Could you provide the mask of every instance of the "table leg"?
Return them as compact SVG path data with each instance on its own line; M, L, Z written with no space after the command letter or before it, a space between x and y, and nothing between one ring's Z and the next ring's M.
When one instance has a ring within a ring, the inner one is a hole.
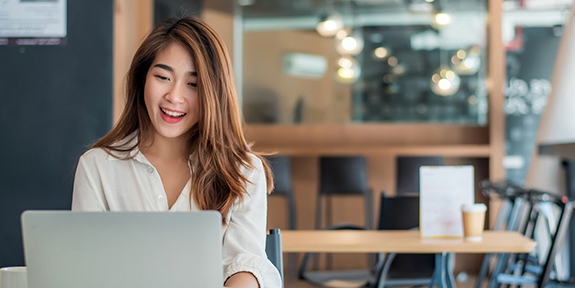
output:
M435 254L435 270L430 284L430 288L433 288L436 283L438 288L455 288L455 281L452 273L453 261L454 253L448 253L444 252Z
M434 273L433 278L430 284L430 288L433 288L436 283L438 288L446 288L448 287L447 280L447 276L448 270L446 269L447 267L446 253L436 253L435 256L435 269Z
M449 288L455 288L455 280L452 272L454 257L455 257L454 253L442 253L444 254L445 262L445 276L447 280L447 284Z

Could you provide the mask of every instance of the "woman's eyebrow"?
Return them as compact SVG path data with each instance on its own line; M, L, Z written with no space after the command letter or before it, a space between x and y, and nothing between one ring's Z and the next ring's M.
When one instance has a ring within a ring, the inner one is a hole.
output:
M173 68L169 66L164 64L159 63L157 64L156 64L152 67L158 67L158 68L166 70L170 72L174 72ZM197 77L197 72L195 71L191 71L186 73L189 75L195 77Z
M158 63L159 64L156 64L152 67L157 67L168 71L171 72L173 72L173 68L167 65Z

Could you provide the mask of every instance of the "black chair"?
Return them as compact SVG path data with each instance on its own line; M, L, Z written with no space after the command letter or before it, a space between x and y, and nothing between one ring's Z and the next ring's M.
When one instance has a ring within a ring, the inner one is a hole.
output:
M524 190L520 187L507 181L496 181L484 180L480 182L483 195L490 199L497 199L501 200L501 204L492 228L491 230L519 231L523 216L528 205ZM494 271L503 269L503 263L509 262L510 254L504 253L485 253L474 287L479 288L483 287L483 284ZM502 263L494 266L495 269L491 269L492 263Z
M316 229L322 229L323 216L324 212L323 207L323 199L327 198L325 211L326 215L327 228L333 224L331 218L332 214L330 198L341 196L360 196L364 199L365 217L365 228L372 229L373 223L372 192L368 185L368 176L365 156L323 156L319 158L319 174L320 178L318 195L316 205Z
M375 264L369 269L339 270L320 270L310 269L311 261L321 253L311 253L309 252L304 254L304 257L299 272L299 278L307 282L318 286L327 287L350 288L369 287L374 283L381 264L381 254L373 255L377 260ZM329 227L330 230L365 230L365 227L355 225L343 224Z
M368 179L366 161L363 156L321 156L319 160L319 168L320 182L317 196L316 217L316 229L323 229L340 230L351 229L358 230L371 229L373 221L372 194L368 184ZM374 281L375 274L373 270L368 269L346 270L317 270L317 260L320 253L306 253L299 270L299 278L315 285L327 287L364 287ZM365 206L365 226L345 223L332 224L331 198L342 196L359 196L363 198ZM368 254L368 266L372 266L377 260L377 255ZM325 227L322 225L324 211L327 218ZM325 212L322 203L326 199L326 207ZM327 253L328 267L331 259ZM310 269L311 264L316 264Z
M396 195L414 193L419 193L419 167L427 165L431 166L436 165L443 165L443 157L437 156L398 156L396 159Z
M499 287L502 285L536 285L536 287L544 287L553 282L561 282L557 277L556 269L556 258L558 254L559 248L566 237L573 210L573 203L569 201L566 196L557 195L528 189L526 197L528 197L529 207L525 224L523 228L523 233L537 241L538 246L531 254L514 254L506 260L509 262L498 261L490 282L489 287ZM535 235L541 236L543 233L548 239L539 238ZM538 228L540 225L544 225L544 229ZM541 230L547 232L537 234ZM547 242L547 246L541 244ZM504 266L504 270L499 268Z
M376 287L413 286L429 286L433 280L433 276L435 267L435 254L407 254L387 253L383 259L376 282ZM391 197L382 192L378 229L383 230L397 230L418 229L419 225L419 195L399 195Z
M297 226L296 217L296 207L294 195L292 187L291 158L288 156L271 156L267 158L274 176L274 189L270 196L281 196L286 198L288 215L288 226L290 230L295 230Z
M266 237L266 253L268 258L274 265L278 270L283 281L284 280L283 257L282 248L282 244L280 230L281 229L275 228L269 230L269 232Z

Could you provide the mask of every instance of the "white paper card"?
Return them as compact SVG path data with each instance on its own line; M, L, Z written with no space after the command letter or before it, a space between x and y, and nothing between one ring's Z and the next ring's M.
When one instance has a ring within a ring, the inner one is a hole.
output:
M463 232L461 210L462 204L469 204L474 203L474 167L470 165L453 166L447 165L440 166L421 166L419 170L420 180L420 231L422 237L463 237Z
M0 37L16 38L23 37L66 37L67 33L67 0L0 0Z

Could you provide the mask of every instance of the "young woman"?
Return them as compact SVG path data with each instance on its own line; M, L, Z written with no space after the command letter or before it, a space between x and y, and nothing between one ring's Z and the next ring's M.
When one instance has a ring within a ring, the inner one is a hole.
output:
M213 29L196 17L187 17L167 21L157 26L146 38L135 54L127 78L127 104L116 126L79 159L74 185L72 211L182 211L217 210L222 214L223 256L225 287L282 287L279 272L267 259L265 251L267 196L273 185L269 167L260 155L252 151L244 138L229 56L222 40Z

